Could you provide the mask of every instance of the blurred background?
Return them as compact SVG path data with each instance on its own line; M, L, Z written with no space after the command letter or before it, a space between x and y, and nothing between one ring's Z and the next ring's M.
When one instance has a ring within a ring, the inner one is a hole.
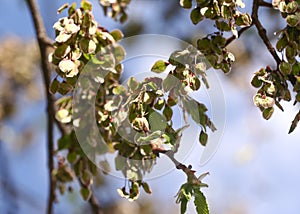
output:
M240 39L232 43L229 48L236 55L236 62L230 74L225 75L220 71L215 71L222 85L225 102L226 122L217 152L207 163L201 166L199 150L192 151L183 162L187 164L191 163L199 174L209 171L210 175L203 181L210 186L204 190L212 214L252 214L285 213L294 214L299 213L300 171L300 128L298 127L292 134L288 135L289 126L299 108L291 103L282 103L286 112L276 109L269 122L263 119L259 110L253 105L252 98L256 91L250 84L253 73L269 64L273 66L274 62L253 28L242 35ZM2 0L0 10L0 176L0 213L44 213L46 208L48 185L46 153L46 109L44 92L39 65L39 54L31 18L25 1L17 0ZM122 25L104 16L102 9L96 0L92 0L95 17L98 23L109 30L120 28L126 37L142 34L157 34L168 35L192 43L197 37L215 31L210 21L194 26L189 19L189 10L181 9L177 1L149 0L133 0L128 9L129 19ZM179 213L179 207L175 202L175 196L180 186L186 179L183 173L174 169L165 175L148 181L153 191L152 195L143 194L136 204L119 198L116 189L123 185L124 180L110 176L101 176L96 184L96 196L106 208L108 213L146 213ZM74 191L58 197L59 203L55 204L55 213L81 213L89 211L89 205L83 201L78 193L78 187L75 182L72 186ZM39 5L48 34L53 40L54 34L52 26L61 15L57 15L56 10L67 1L46 1L38 0ZM280 14L267 9L261 9L260 13L262 21L267 28L270 38L275 41L274 33L284 26L280 18ZM188 213L195 213L192 202L188 206ZM246 12L251 6L251 1L247 1Z

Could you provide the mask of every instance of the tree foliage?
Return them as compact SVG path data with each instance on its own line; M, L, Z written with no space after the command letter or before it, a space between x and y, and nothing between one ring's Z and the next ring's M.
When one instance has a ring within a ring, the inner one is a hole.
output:
M132 201L138 199L141 189L150 194L152 189L143 179L144 175L151 172L160 155L167 155L177 168L186 174L187 180L180 188L176 202L181 204L181 213L185 213L188 202L193 198L197 213L209 213L207 202L200 188L208 186L201 181L207 172L197 177L191 165L186 166L176 160L174 156L180 147L182 131L188 126L188 122L178 129L174 129L174 105L182 110L185 119L187 114L200 126L199 141L202 146L206 146L210 131L215 131L217 128L210 119L205 105L191 98L190 92L201 90L201 87L210 87L206 77L206 70L212 67L226 73L230 71L235 59L234 55L227 50L227 46L252 27L256 28L259 36L263 41L275 62L275 66L266 66L255 73L251 84L259 90L253 99L255 104L262 112L263 118L268 119L273 115L275 105L282 110L281 101L293 101L295 106L300 100L300 1L275 0L271 3L260 0L253 0L252 14L242 13L240 9L246 7L242 0L180 0L178 5L189 10L192 24L196 25L207 19L214 21L215 32L198 39L196 47L190 46L183 50L174 51L167 60L154 61L151 71L157 73L167 72L166 78L150 77L138 82L133 76L123 86L120 80L123 69L122 61L127 51L117 42L124 37L120 30L109 31L95 20L90 2L83 0L79 6L74 3L70 5L66 4L57 10L66 15L58 20L53 26L55 33L55 42L50 45L54 48L48 59L54 67L56 74L49 85L49 93L59 95L55 103L55 119L62 133L57 145L56 154L67 154L59 159L57 168L50 168L55 188L63 194L66 189L66 184L77 179L81 186L80 193L83 199L89 201L96 211L101 209L94 200L92 186L94 177L97 173L97 164L105 174L111 169L106 160L95 163L97 155L108 153L115 153L115 168L123 174L127 184L117 190L120 196ZM268 7L273 10L279 10L282 17L286 22L286 26L276 34L278 38L275 47L273 47L259 18L257 10L261 7ZM99 0L105 14L122 23L127 19L126 9L131 0ZM295 129L300 118L300 111L292 122L289 133ZM77 133L93 133L86 136L83 144ZM97 130L91 129L94 117L97 122ZM100 139L95 140L94 132L100 132ZM90 108L94 109L93 114L88 113ZM77 107L78 102L84 106ZM44 40L44 45L48 45Z

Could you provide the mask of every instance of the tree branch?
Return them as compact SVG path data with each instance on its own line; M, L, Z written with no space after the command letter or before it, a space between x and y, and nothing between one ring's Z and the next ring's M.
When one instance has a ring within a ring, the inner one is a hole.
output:
M238 37L239 37L246 31L253 26L252 25L252 24L249 26L241 28L238 32ZM225 47L226 47L232 42L236 39L237 39L234 35L230 37L226 40Z
M174 152L170 150L154 149L153 148L153 153L159 156L160 153L165 155L173 162L177 169L181 170L186 174L188 178L192 178L193 181L197 181L199 179L194 175L195 171L193 170L191 165L187 166L177 160L174 156Z
M259 2L259 6L268 7L269 8L273 8L273 7L272 3L266 2L262 0L260 1Z
M55 115L53 115L54 122L55 122L62 136L63 136L69 133L69 131L67 127L63 124L58 121L55 117Z
M253 23L257 29L260 37L263 41L268 50L275 60L277 64L277 66L279 65L281 61L279 57L276 52L276 51L270 42L269 38L267 36L266 30L262 25L258 18L258 11L260 4L264 1L258 0L254 0L253 2L252 13L252 17Z
M47 213L50 214L53 212L53 202L55 201L56 197L55 193L56 185L54 177L52 176L52 172L54 168L54 162L53 158L54 148L54 137L53 133L54 125L54 117L55 113L54 104L54 98L49 92L51 69L50 65L48 62L48 49L50 40L47 36L38 7L35 0L27 0L27 2L31 15L34 25L37 39L40 51L41 59L42 74L44 82L46 98L47 98L47 141L48 163L48 176L50 184L49 187L49 191L47 209Z
M98 201L94 194L92 192L90 199L89 198L89 203L91 207L93 213L96 214L103 214L103 210L101 206L100 206Z

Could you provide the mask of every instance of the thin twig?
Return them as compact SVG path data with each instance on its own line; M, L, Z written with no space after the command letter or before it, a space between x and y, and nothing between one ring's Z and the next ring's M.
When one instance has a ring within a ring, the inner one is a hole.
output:
M44 25L37 5L35 0L26 0L31 14L35 29L41 57L41 64L43 77L45 88L45 92L47 100L47 141L48 163L48 176L50 184L49 187L49 191L47 209L47 213L50 214L53 212L53 202L55 201L56 197L55 193L56 185L54 177L52 176L52 172L54 168L54 162L53 158L54 148L54 138L53 134L54 124L54 117L55 113L54 106L54 97L49 93L50 80L51 68L49 62L48 64L48 59L47 54L48 56L49 39L46 33Z
M269 38L267 36L266 30L262 25L258 18L258 11L261 1L259 0L254 0L253 2L252 13L252 17L253 23L257 29L258 33L260 37L263 41L268 50L275 60L277 64L277 66L279 65L281 61L279 57L276 52L276 51L270 42Z
M93 213L96 214L103 214L103 210L100 206L98 201L94 194L91 194L91 196L89 200L89 203L91 207Z
M62 136L63 136L69 133L68 129L65 125L58 121L55 117L55 114L53 118L54 120L54 121L56 124Z
M238 32L238 37L239 37L252 26L252 24L249 26L241 28ZM237 38L233 35L234 36L229 37L226 41L225 46L226 47Z
M192 180L196 181L197 180L198 180L195 174L194 174L195 172L190 165L188 166L178 161L174 156L175 155L173 151L169 150L155 149L153 149L153 153L157 155L160 153L165 155L173 162L177 169L179 169L183 171L188 177L192 176Z

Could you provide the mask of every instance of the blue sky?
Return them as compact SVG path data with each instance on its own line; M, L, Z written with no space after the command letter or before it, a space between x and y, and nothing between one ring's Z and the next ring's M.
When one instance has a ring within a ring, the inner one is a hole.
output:
M195 169L200 173L209 171L210 175L204 180L210 187L204 190L213 213L252 213L256 214L281 213L297 214L300 209L299 196L300 164L300 129L289 135L287 133L292 120L299 107L294 107L289 103L284 103L285 112L283 113L276 109L272 118L268 122L262 119L260 111L253 105L252 100L255 91L250 84L252 74L271 60L264 48L258 52L266 54L259 57L248 65L236 69L236 73L241 73L243 80L230 81L220 71L216 71L222 86L225 100L226 125L223 131L218 150L215 154L204 166L200 165L199 157L203 149L195 142L191 154L183 161L187 164L192 163ZM10 124L4 124L6 129L10 130L11 134L1 135L4 139L6 149L10 155L8 158L13 178L18 187L32 195L36 195L42 209L45 208L47 186L45 138L42 133L34 138L34 143L24 150L20 152L15 151L13 145L17 143L16 135L20 124L29 124L42 130L46 119L43 111L45 107L44 102L34 106L27 103L19 121L14 121ZM0 10L0 38L13 34L29 39L34 36L30 17L26 5L21 1L3 1ZM162 209L174 206L176 192L185 179L184 173L174 170L166 175L149 181L153 189L153 195L144 197L165 203ZM163 4L163 1L157 1L153 4L148 1L134 2L129 10L134 13L133 18L146 20L154 16L157 11L155 5ZM55 6L49 7L50 3L40 1L41 10L44 17L50 17L46 25L51 27L55 20ZM163 22L157 26L150 21L147 25L146 33L157 33L162 34L166 33L175 37L180 33L181 26L178 30L163 32ZM112 177L108 177L111 181L104 191L114 199L118 198L115 188L121 187L123 180ZM96 17L100 23L110 29L116 28L118 24L101 15ZM40 213L25 204L20 204L20 213ZM96 13L102 14L100 6L94 0ZM61 201L75 200L82 202L77 198L72 200L72 196L67 196ZM66 207L62 203L57 206L58 213ZM147 10L143 13L139 10L143 4L147 5ZM145 66L143 70L149 70L149 66L138 62L140 66ZM189 207L189 213L195 213L191 203ZM65 2L58 1L57 6ZM35 120L27 115L34 115ZM48 27L48 32L54 33ZM189 15L183 11L182 15ZM162 162L169 161L163 158Z

